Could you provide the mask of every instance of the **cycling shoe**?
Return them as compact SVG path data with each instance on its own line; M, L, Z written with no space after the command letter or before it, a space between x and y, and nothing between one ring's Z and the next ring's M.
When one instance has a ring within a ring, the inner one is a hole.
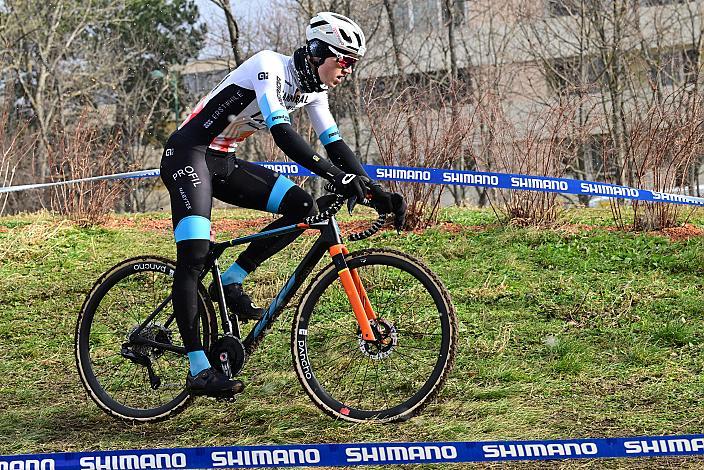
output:
M243 290L242 284L238 283L223 285L223 289L227 306L233 313L236 313L240 321L255 320L262 319L265 309L254 305L251 299ZM215 284L211 283L208 290L211 299L216 299Z
M244 390L244 385L242 381L235 379L230 379L222 372L211 367L202 371L195 376L188 373L186 381L186 388L190 394L197 396L203 395L218 398L230 398Z

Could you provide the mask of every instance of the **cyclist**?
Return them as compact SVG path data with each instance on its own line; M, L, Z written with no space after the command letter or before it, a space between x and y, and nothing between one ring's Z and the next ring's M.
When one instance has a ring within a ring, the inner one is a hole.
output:
M360 200L369 194L376 209L381 213L395 213L397 225L403 223L405 203L400 195L388 192L371 180L354 154L343 140L329 109L327 91L340 84L366 52L365 36L359 26L349 18L330 12L321 12L312 18L306 30L306 44L295 51L292 57L265 50L257 53L223 78L221 82L197 104L193 112L167 140L161 163L161 177L169 191L177 253L177 260L173 286L173 308L189 361L189 370L186 381L187 389L194 395L224 396L243 391L243 382L228 377L210 364L201 344L197 311L197 282L209 250L212 197L234 205L277 213L283 215L263 229L268 230L296 223L317 212L316 201L306 192L284 176L262 166L234 158L235 145L257 131L268 128L277 146L291 159L331 182L337 193ZM299 234L295 233L251 243L222 275L227 305L243 320L261 318L264 309L255 307L242 287L243 280L264 261L293 241ZM304 106L330 160L317 155L310 146L290 125L289 112Z

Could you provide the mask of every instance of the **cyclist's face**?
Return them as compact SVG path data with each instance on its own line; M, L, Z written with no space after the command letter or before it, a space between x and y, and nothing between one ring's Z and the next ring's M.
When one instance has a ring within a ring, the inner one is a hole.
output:
M333 88L341 83L342 79L346 76L352 73L352 67L343 68L338 62L337 57L329 57L319 66L318 70L319 76L322 82L330 88Z

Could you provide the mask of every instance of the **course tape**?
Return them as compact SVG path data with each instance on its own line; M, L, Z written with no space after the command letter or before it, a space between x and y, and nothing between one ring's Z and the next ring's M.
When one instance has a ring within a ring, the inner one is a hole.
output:
M5 193L21 191L33 189L42 189L62 185L101 180L128 179L159 176L160 173L159 169L153 169L149 170L145 170L92 177L68 180L46 183L29 184L23 185L4 187L0 187L0 194Z
M374 465L511 461L640 457L687 456L704 455L704 435L617 438L517 441L386 443L366 443L213 447L106 451L6 456L0 456L0 470L119 470L166 469L201 469L269 467Z
M704 206L704 198L639 189L612 184L573 179L490 172L482 172L429 168L400 167L369 165L363 165L373 179L434 184L454 185L548 192L579 195L584 195L689 205ZM262 165L286 175L299 176L309 176L313 175L310 171L294 163L262 163Z
M559 193L566 194L596 196L645 201L699 206L704 208L704 198L685 195L660 192L605 183L563 178L489 172L480 172L444 169L364 165L369 174L375 179L432 184L442 184ZM58 182L35 184L7 187L0 187L0 193L42 188L79 182L112 179L151 177L160 175L158 169L140 171ZM311 171L297 164L287 162L257 163L288 176L315 176Z

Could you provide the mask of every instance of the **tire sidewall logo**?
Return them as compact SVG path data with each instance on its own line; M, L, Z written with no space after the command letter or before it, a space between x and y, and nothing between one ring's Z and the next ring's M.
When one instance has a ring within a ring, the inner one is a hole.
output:
M160 272L173 276L173 270L164 264L152 262L140 262L132 265L132 270L139 272L147 271Z
M298 337L296 341L296 354L302 375L304 376L306 380L310 381L313 377L311 365L308 357L307 350L307 330L301 328L298 331Z

